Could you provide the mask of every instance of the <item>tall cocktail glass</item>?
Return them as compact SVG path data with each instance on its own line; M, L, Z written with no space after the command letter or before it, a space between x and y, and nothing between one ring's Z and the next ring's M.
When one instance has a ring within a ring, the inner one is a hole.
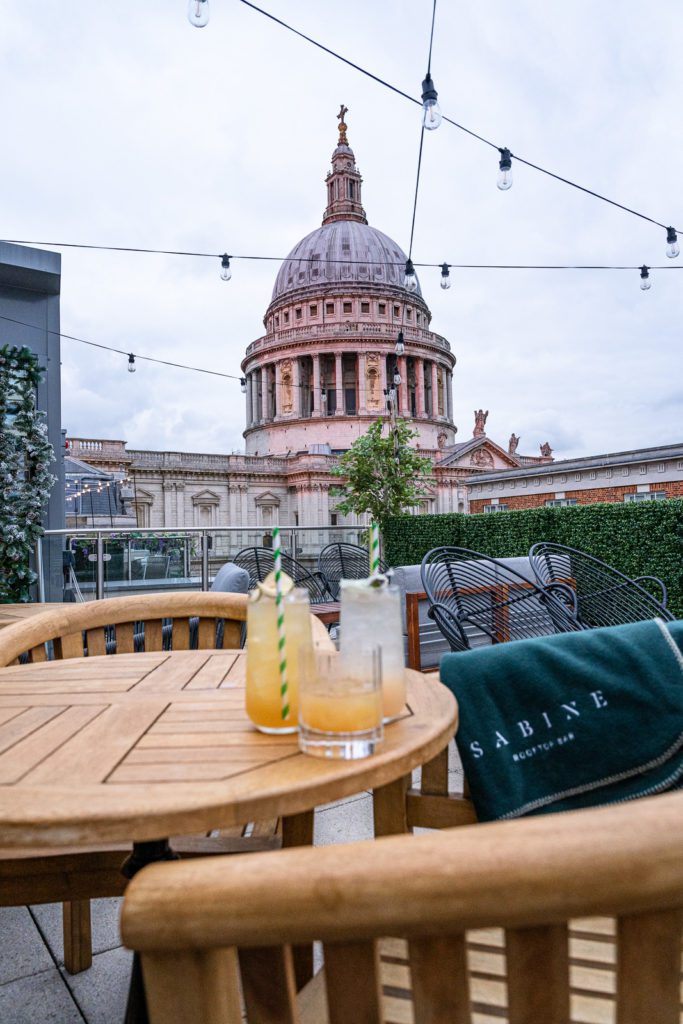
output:
M283 719L282 713L283 705L279 667L276 602L267 586L253 593L247 608L247 656L246 711L253 724L262 732L275 734L296 732L298 727L298 705L301 651L312 650L312 635L308 592L304 589L291 589L284 595L284 618L285 624L289 718Z
M355 650L377 644L381 650L382 691L384 720L388 721L400 715L404 709L406 698L406 687L401 610L400 603L401 597L399 588L390 584L386 577L377 576L366 580L342 580L340 625L341 637L340 651L346 658L352 658Z

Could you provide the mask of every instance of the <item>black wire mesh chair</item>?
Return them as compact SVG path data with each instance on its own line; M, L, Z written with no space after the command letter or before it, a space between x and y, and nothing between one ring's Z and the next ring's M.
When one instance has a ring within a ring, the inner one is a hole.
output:
M568 605L503 563L478 552L458 547L440 547L427 552L421 564L421 579L430 605L428 613L449 643L453 651L464 651L486 644L499 643L556 633L576 631L583 628Z
M318 570L326 581L327 587L334 600L339 600L340 586L340 579L362 579L370 576L370 562L368 549L349 543L331 543L322 549L318 558ZM384 573L387 569L386 563L380 559L380 571Z
M541 542L532 546L529 553L530 563L537 580L547 593L551 593L563 601L584 627L591 628L616 625L659 617L671 621L675 618L666 608L667 592L665 585L658 577L651 576L629 577L613 567L586 553L563 545L546 542ZM646 584L657 592L657 598L650 593Z
M292 578L297 586L305 588L308 592L311 604L324 603L333 600L332 596L329 592L324 578L319 572L312 572L295 559L283 552L281 556L283 571ZM235 564L248 571L250 578L249 586L252 590L258 582L263 581L274 569L274 557L272 549L260 547L250 547L241 550L233 560Z

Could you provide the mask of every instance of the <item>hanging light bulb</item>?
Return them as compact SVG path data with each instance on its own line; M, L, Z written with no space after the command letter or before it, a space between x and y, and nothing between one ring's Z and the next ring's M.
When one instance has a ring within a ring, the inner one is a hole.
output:
M400 386L401 382L401 376L397 367L394 372L393 378L393 382L396 387Z
M227 282L231 279L232 275L230 264L230 258L227 254L223 254L221 261L221 268L220 275L222 280Z
M127 365L128 372L133 373L136 371L135 358L134 354L130 353L128 356L128 367Z
M240 383L241 391L244 395L247 391L247 385L246 378L242 377L241 379L240 377Z
M395 353L398 357L404 355L405 349L404 336L402 331L399 331L397 339L395 346Z
M640 287L643 291L651 289L651 281L649 275L649 269L646 265L642 265L640 269L640 274L641 280Z
M417 280L412 260L408 258L405 265L404 286L408 292L415 292L417 289Z
M326 405L327 399L327 389L325 385L326 384L323 384L321 390L321 395L322 403Z
M507 147L499 149L501 156L499 163L499 172L497 182L498 189L504 191L510 189L513 182L511 166L511 152Z
M423 114L422 122L423 126L426 130L433 130L439 127L442 121L442 116L437 99L438 95L431 76L428 72L422 84L422 92Z
M441 278L440 285L442 289L446 290L451 287L451 283L449 271L449 267L447 263L443 263L441 267Z
M680 253L680 248L678 243L676 230L672 227L667 227L667 241L666 256L669 258L676 258Z
M187 14L190 24L196 27L201 28L207 25L209 18L209 4L208 0L188 0L188 5Z

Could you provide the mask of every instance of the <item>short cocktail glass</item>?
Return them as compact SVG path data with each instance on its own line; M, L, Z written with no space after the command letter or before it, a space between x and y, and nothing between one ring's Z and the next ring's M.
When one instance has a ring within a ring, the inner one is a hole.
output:
M299 699L299 747L305 753L324 758L354 759L368 757L376 751L383 738L380 654L378 647L357 648L352 659L336 653L315 651L302 660Z
M383 714L385 723L404 713L406 698L406 686L400 588L388 583L385 577L372 578L368 580L341 580L340 647L341 653L352 657L357 648L375 644L381 647Z
M305 589L295 588L284 595L284 616L285 626L289 715L287 719L282 718L283 703L280 690L280 682L276 604L274 598L262 592L257 599L250 599L247 610L247 655L246 710L248 716L257 729L270 734L293 733L297 731L301 652L312 651L312 637L309 596Z

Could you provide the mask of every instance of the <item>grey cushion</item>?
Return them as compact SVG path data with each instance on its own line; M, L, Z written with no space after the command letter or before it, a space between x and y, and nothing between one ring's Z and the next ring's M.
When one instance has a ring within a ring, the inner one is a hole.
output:
M232 562L227 562L221 566L211 586L211 591L231 593L248 593L249 589L249 574L246 569L239 566Z

